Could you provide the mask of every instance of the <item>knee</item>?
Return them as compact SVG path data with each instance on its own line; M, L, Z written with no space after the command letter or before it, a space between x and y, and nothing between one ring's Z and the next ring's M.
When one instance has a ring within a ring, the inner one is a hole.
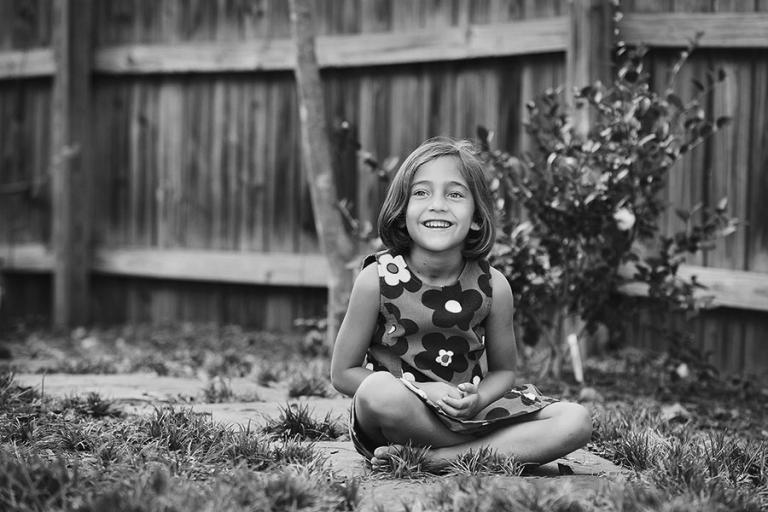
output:
M395 417L401 415L410 392L394 376L387 372L374 372L361 383L355 395L355 408L358 414L375 420L379 424L383 424L400 419Z
M590 441L592 433L592 419L591 414L587 408L578 403L562 402L563 410L561 413L563 426L567 431L574 444L580 447L585 445Z

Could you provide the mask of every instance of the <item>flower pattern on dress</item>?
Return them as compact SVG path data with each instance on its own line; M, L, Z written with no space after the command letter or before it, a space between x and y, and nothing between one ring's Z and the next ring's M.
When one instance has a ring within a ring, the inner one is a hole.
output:
M468 330L475 313L479 310L483 302L482 295L474 289L462 290L459 283L439 290L435 289L425 291L422 297L422 304L433 310L432 321L438 327L448 327L457 326L463 330Z
M445 381L452 382L454 373L462 373L468 369L468 362L465 356L469 350L469 345L464 338L457 336L451 336L447 338L441 333L434 332L425 335L422 339L422 344L425 350L417 354L413 360L419 369L431 372Z
M419 328L416 323L409 319L401 318L401 313L398 307L391 303L386 303L384 306L393 319L387 323L386 334L379 337L384 345L389 347L392 352L399 356L404 355L408 349L408 344L407 337L417 333Z
M480 260L479 265L483 271L483 272L478 279L478 286L481 292L487 296L492 297L492 288L491 281L490 264L484 260Z
M454 354L453 351L448 350L440 349L436 361L443 366L446 367L450 365Z
M411 272L407 269L407 265L403 256L399 255L394 256L388 253L380 255L378 262L377 271L380 278L381 288L381 293L386 297L390 299L394 299L398 297L406 290L413 292L419 289L420 285L417 279L413 279Z
M386 367L373 357L369 355L367 355L364 367L371 370L375 372L380 371L389 371Z
M389 256L384 251L365 258L364 266L376 262L380 294L379 314L366 361L367 367L376 371L387 371L403 380L412 391L419 388L408 383L444 381L455 385L464 382L480 383L483 377L485 342L484 322L491 308L492 280L490 265L484 260L468 260L457 284L447 287L426 286L411 270L403 257ZM516 386L472 419L460 419L447 417L421 395L428 407L437 413L440 420L454 432L481 434L487 432L488 426L505 425L558 400L544 396L532 385Z
M403 360L401 364L402 376L412 382L423 382L434 381L434 379L428 377L418 370Z

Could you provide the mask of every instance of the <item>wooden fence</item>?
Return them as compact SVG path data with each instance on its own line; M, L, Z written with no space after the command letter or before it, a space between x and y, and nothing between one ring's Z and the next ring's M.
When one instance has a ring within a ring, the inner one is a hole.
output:
M8 290L4 315L105 323L132 321L201 321L232 322L273 330L290 329L293 318L323 315L325 263L319 254L298 148L298 121L286 0L28 0L0 0L0 252ZM768 7L767 1L621 1L622 19L615 23L607 17L603 0L317 0L318 49L330 123L347 122L364 147L380 157L406 154L425 138L441 134L472 138L478 123L493 128L498 146L512 152L523 152L529 145L524 133L525 103L549 87L582 85L607 73L612 29L617 28L626 42L648 44L654 85L663 90L670 63L699 29L705 35L678 81L683 98L696 92L691 80L721 66L729 74L707 107L715 115L733 115L735 124L690 155L673 173L668 189L670 200L683 207L729 195L732 213L745 221L745 229L687 269L712 286L722 307L707 314L692 329L727 371L755 371L768 366L768 345L760 341L768 330L768 177ZM373 221L385 187L363 168L342 154L339 159L340 191L353 201L357 216ZM78 319L78 309L56 313L67 300L60 290L75 290L87 287L91 315ZM655 338L648 329L637 327L634 342L650 346ZM677 221L671 215L665 224L671 230Z

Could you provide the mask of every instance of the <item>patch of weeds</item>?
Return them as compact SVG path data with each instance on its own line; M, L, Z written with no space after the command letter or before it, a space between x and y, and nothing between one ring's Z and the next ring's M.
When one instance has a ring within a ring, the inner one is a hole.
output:
M248 467L259 470L263 470L268 468L274 464L273 451L273 447L270 440L261 437L248 428L232 433L224 443L220 455L221 460L234 464L244 464Z
M288 467L273 472L261 473L238 469L220 478L212 489L211 494L219 499L211 509L218 510L262 510L269 511L287 510L328 511L336 511L340 512L356 510L359 502L356 485L345 482L327 481L332 476L323 472L317 473L304 468Z
M330 396L328 379L315 373L307 374L302 373L294 375L290 378L289 382L288 397L293 398L304 396L315 396L324 398Z
M33 410L37 410L41 404L42 398L39 392L31 387L24 387L20 386L15 383L15 375L11 372L0 372L0 408L7 410L13 409L19 413L23 411L29 412Z
M208 486L203 483L186 481L178 479L173 480L169 473L168 469L158 465L154 465L142 470L136 475L113 482L104 489L96 489L89 494L85 503L77 510L83 512L98 512L106 510L113 512L145 512L187 510L203 510L205 502L213 498L206 493Z
M426 501L415 506L410 510L428 510L438 512L461 512L465 511L486 512L494 512L502 510L536 512L582 512L593 511L616 512L646 512L650 510L661 510L657 507L647 508L643 506L635 507L635 500L625 504L620 502L625 493L614 491L619 484L597 481L595 488L576 485L571 482L551 482L539 481L535 484L525 480L511 481L506 478L494 478L486 476L468 475L462 475L439 480L440 486L427 497Z
M346 511L351 511L358 510L361 500L360 480L356 477L348 480L332 480L329 486L329 490L338 498L338 502L333 510Z
M231 383L223 378L219 377L210 380L208 384L202 391L203 399L205 403L225 403L234 401L234 397L235 395L231 387Z
M276 473L267 475L264 479L263 484L264 493L269 500L272 510L297 510L304 509L314 506L318 498L316 483L310 478L292 471L281 471Z
M5 447L0 446L0 510L44 510L61 509L67 501L67 497L78 484L78 474L76 465L70 470L61 458L54 461L45 460L36 455L17 450L11 451Z
M332 420L329 412L323 419L317 419L313 415L307 403L290 403L280 409L280 415L277 419L269 418L262 430L266 433L281 437L294 437L307 440L334 440L344 434L347 429L337 421Z
M86 425L75 423L62 422L59 429L55 434L55 445L66 451L87 452L91 452L94 448L94 442L93 429Z
M243 377L250 374L254 365L254 358L252 354L248 354L239 349L229 348L222 351L209 351L204 354L202 366L209 376Z
M118 373L118 368L116 362L106 358L90 359L84 356L59 361L58 365L45 368L45 372L52 372L72 374L113 374Z
M653 429L640 427L631 429L626 432L624 437L614 442L614 462L621 465L640 471L648 469L656 466L659 460L664 457L667 451L666 447L667 441L658 432Z
M321 472L325 471L328 458L326 454L317 450L316 445L312 442L304 442L297 438L293 438L285 437L285 438L273 440L270 445L270 456L272 463L269 468L279 468L287 466L298 468L303 468L308 471L315 472Z
M425 447L415 446L410 443L400 446L396 453L391 454L387 462L389 463L376 466L374 470L378 475L399 479L412 479L421 478L431 474L441 473L444 472L445 467L436 467L430 460L428 456L431 447Z
M516 461L515 457L501 455L496 451L486 446L476 450L471 450L462 454L451 462L447 470L448 472L460 474L499 474L509 476L520 476L526 466Z
M207 386L203 388L201 400L205 403L220 403L243 402L253 402L261 400L257 393L253 392L247 393L235 393L231 385L231 381L222 377L217 377L210 380Z
M12 412L11 414L4 414L0 415L0 441L6 443L16 443L20 444L29 443L33 439L36 427L37 414L16 414Z
M592 441L615 462L638 472L638 475L661 493L660 502L664 504L665 510L761 510L768 507L768 444L764 441L745 439L731 433L721 431L707 432L696 431L690 424L676 425L664 421L650 411L621 411L607 412L599 421Z
M419 508L436 511L460 511L469 510L480 512L495 510L513 510L512 493L499 493L493 492L493 484L487 479L469 475L461 475L441 482L439 487L428 497L426 504L420 503ZM492 504L496 508L490 508Z
M219 440L226 435L227 431L225 427L211 421L207 415L196 414L191 410L175 410L172 406L163 408L156 408L153 415L143 420L143 426L149 438L157 440L170 451L185 450L189 453L199 450L206 451Z
M265 364L261 366L256 375L256 382L260 385L266 387L278 382L282 380L283 372L278 365Z
M72 395L61 399L59 405L63 411L71 410L78 414L89 416L96 418L107 417L119 417L122 413L114 408L114 402L110 400L105 399L95 392L90 392L84 399L78 395Z
M640 471L653 467L659 458L663 456L667 437L669 430L655 413L646 409L634 410L613 410L595 418L593 425L592 444L599 447L597 451L611 458L615 463L631 469Z

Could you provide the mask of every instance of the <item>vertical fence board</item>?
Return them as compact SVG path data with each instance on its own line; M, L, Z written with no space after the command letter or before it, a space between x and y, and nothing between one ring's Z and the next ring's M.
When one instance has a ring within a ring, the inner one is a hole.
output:
M54 58L56 68L53 81L51 122L52 222L51 244L54 254L53 322L56 327L70 327L88 321L89 289L88 282L90 262L91 226L91 206L90 127L88 123L90 107L90 3L85 0L59 0L54 3L53 45L55 49ZM76 18L80 27L75 27Z
M297 160L297 113L293 80L287 73L255 71L235 74L152 75L114 78L94 77L93 123L99 191L96 213L98 244L109 247L161 247L314 253L318 250L302 171ZM357 131L362 146L380 160L392 155L402 158L428 135L474 136L477 123L496 131L495 147L517 153L531 146L521 122L526 118L525 103L548 88L564 86L566 70L562 53L323 71L330 121L347 119ZM711 65L728 65L732 77L705 108L710 112L734 115L736 121L708 144L697 148L672 171L665 197L675 206L688 207L702 200L712 203L727 192L733 212L750 224L708 258L688 261L768 272L768 211L764 197L768 192L768 67L765 50L739 51L698 49L678 76L678 90L685 101L695 93L692 78L703 80ZM231 0L101 0L95 4L96 45L223 41L267 41L290 36L287 1L281 0L239 1ZM251 325L290 328L293 316L322 314L325 291L163 282L98 277L99 318L165 321L179 319L243 320ZM36 182L35 194L0 197L0 240L13 243L45 241L51 229L45 183L48 175L50 79L0 81L0 185L17 181ZM567 15L569 0L318 0L315 6L320 34L401 32ZM760 315L709 312L690 326L704 348L712 351L726 368L750 368L753 353L759 360L765 323ZM50 44L50 1L26 1L27 17L20 16L21 3L0 0L0 49L20 49ZM768 10L768 1L645 0L620 2L623 12L690 12ZM386 186L361 165L355 172L341 165L338 170L356 205L358 217L375 222ZM662 92L676 51L651 50L648 60L656 90ZM646 320L632 336L645 346L660 347ZM667 233L681 225L672 213L663 221ZM31 282L29 290L19 292L32 298L42 287Z
M768 155L768 59L754 63L754 72L751 104L752 122L749 165L750 172L749 185L749 224L745 227L741 227L748 232L748 257L747 268L754 271L768 272L768 208Z

